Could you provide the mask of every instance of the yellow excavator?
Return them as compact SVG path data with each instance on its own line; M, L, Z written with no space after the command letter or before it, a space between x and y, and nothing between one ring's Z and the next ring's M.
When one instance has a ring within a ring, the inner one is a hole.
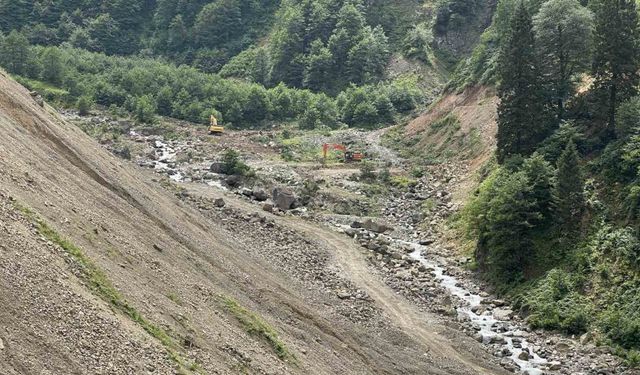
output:
M224 127L219 125L217 120L215 116L211 114L210 121L209 134L212 135L220 135L224 134Z

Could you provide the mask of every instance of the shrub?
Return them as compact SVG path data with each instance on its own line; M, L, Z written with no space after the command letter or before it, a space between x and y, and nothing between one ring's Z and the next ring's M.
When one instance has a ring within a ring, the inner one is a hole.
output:
M222 172L227 175L251 176L253 173L250 167L240 160L240 154L236 151L232 149L228 149L224 154L222 159L223 165Z
M81 116L85 116L88 115L91 109L93 104L92 103L91 98L90 98L86 96L83 96L78 99L76 106Z
M586 331L591 321L592 309L587 299L578 292L579 278L574 275L558 269L553 269L542 279L536 284L532 291L528 293L523 307L531 313L526 320L535 328L557 329L570 334L578 334Z
M367 181L372 181L376 179L375 167L372 163L365 161L361 163L360 168L360 172L359 176L360 180Z

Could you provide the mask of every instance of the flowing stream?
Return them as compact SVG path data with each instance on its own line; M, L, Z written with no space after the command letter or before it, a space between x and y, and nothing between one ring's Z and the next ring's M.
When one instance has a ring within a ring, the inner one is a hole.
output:
M451 294L464 301L464 305L456 308L459 315L468 318L481 336L484 344L489 344L497 338L504 338L504 346L512 354L508 356L518 366L523 373L530 375L540 375L544 373L541 369L549 362L535 353L533 346L522 336L526 335L519 326L508 320L501 320L496 317L493 310L486 310L480 313L474 312L475 308L487 303L486 298L464 289L456 278L447 274L445 268L424 257L425 246L409 242L396 240L400 244L411 247L414 251L410 254L411 258L417 260L431 271L440 284ZM529 353L529 360L520 359L520 355L525 351Z
M162 141L155 141L156 152L161 151L157 162L155 165L155 170L160 171L168 171L172 170L176 173L169 174L170 179L179 182L183 180L183 176L182 173L171 168L169 164L175 162L176 158L176 154L175 150Z

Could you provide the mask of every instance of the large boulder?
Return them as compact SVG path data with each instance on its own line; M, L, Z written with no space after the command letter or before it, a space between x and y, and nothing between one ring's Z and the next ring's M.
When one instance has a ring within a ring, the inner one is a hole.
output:
M275 206L281 210L286 211L290 209L295 207L297 199L294 193L290 190L286 188L280 187L275 187L272 192L272 199Z
M234 188L238 187L242 184L242 180L241 176L233 175L229 176L227 176L224 181L229 187Z
M209 168L210 172L218 174L223 174L224 172L224 170L225 164L221 162L213 162Z
M269 198L268 194L264 189L258 188L254 188L252 192L254 199L260 202L264 202L265 201Z
M384 233L387 231L392 230L392 228L384 224L378 223L370 219L368 219L362 223L362 228L366 229L372 232L379 233Z

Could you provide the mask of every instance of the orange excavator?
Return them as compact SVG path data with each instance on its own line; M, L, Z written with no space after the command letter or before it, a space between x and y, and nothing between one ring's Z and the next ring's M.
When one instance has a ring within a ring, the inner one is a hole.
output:
M326 164L327 155L329 150L334 150L341 151L343 154L344 162L348 163L351 162L358 162L363 161L364 155L362 152L349 150L345 145L339 144L323 144L323 159Z

